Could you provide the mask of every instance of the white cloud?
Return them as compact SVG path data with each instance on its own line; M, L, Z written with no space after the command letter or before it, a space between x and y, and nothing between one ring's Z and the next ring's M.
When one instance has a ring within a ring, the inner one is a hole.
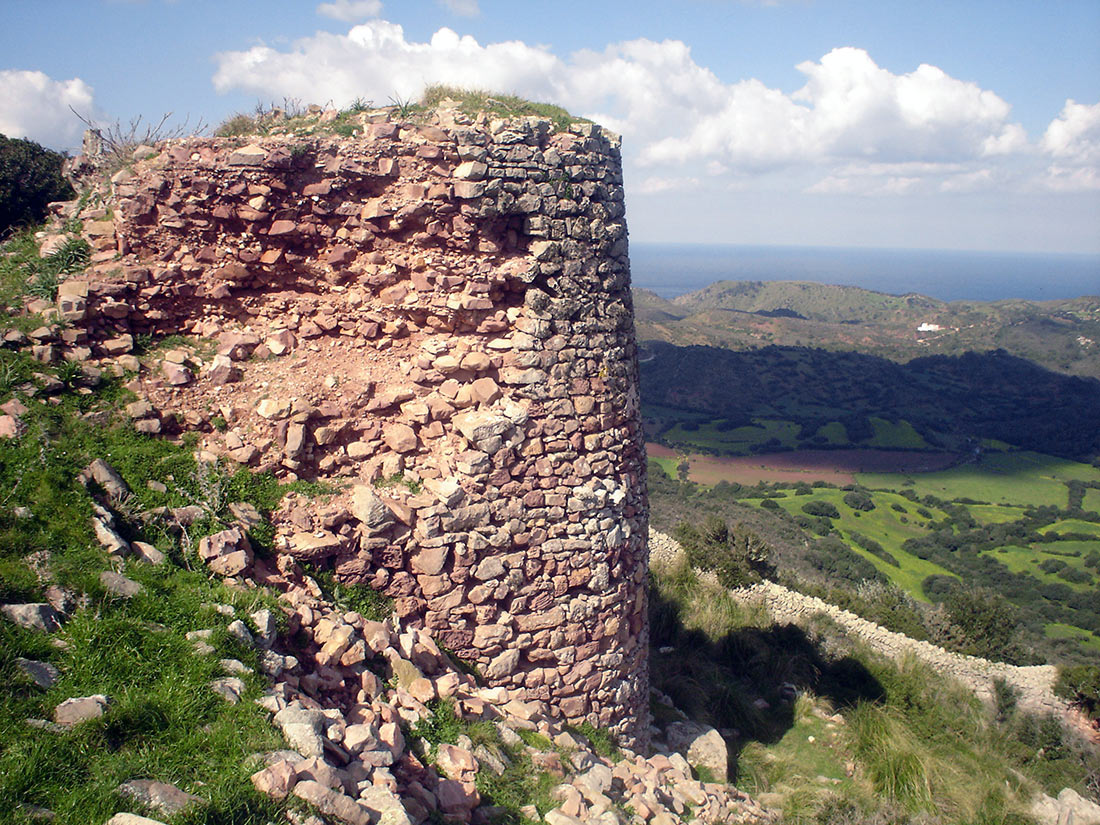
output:
M1010 106L994 93L948 76L939 68L924 64L908 74L896 75L880 67L861 49L846 47L832 50L818 62L805 61L796 67L808 78L805 86L788 96L753 79L722 87L720 104L700 113L686 133L654 143L643 154L643 162L663 163L700 157L718 158L728 163L755 166L795 164L835 159L900 160L907 159L948 160L1014 152L1027 143L1021 126L1007 122Z
M359 97L381 104L392 98L416 98L430 82L504 90L538 100L555 102L623 134L628 174L640 177L637 192L655 192L675 181L722 178L737 182L765 175L785 179L788 190L870 193L961 190L1008 181L1013 175L979 173L991 166L1017 164L1036 153L1023 128L1010 120L1011 106L998 95L925 63L902 75L878 66L866 51L848 46L797 66L807 82L791 94L752 78L727 83L696 61L683 41L636 39L560 57L546 47L515 41L486 44L443 27L426 42L408 40L402 27L379 19L353 26L346 34L316 33L281 51L265 46L218 55L214 84L219 91L244 90L265 98L292 97L343 105ZM1074 157L1094 145L1095 113L1068 106L1043 140ZM469 0L440 0L453 8ZM891 164L919 164L899 172ZM964 164L952 172L944 164Z
M454 14L467 17L477 17L480 13L479 3L478 0L437 0L441 5L446 8Z
M1077 103L1070 98L1066 103L1060 115L1050 123L1040 142L1040 148L1053 159L1040 186L1058 191L1100 190L1100 103L1090 105Z
M312 102L331 100L341 106L361 97L383 105L390 97L418 97L426 85L438 81L463 86L515 90L544 99L553 98L555 87L551 77L561 69L561 62L547 49L513 41L482 46L473 38L442 27L427 43L407 41L401 26L382 20L373 20L351 28L345 36L322 32L295 42L289 51L278 51L267 46L219 54L213 82L219 93L238 88L265 97L289 96Z
M895 163L869 163L855 162L836 168L824 178L805 188L805 192L813 194L848 194L870 196L924 193L969 193L991 190L1006 183L1007 176L988 167L975 167L965 162L933 162L911 161Z
M1077 103L1070 98L1066 103L1059 117L1052 121L1048 127L1041 141L1042 148L1055 157L1081 163L1100 164L1100 103L1089 105Z
M383 7L381 0L334 0L334 2L319 3L316 12L321 15L345 22L358 22L375 17L381 13Z
M28 138L55 149L71 149L79 147L85 126L73 113L69 107L88 117L95 115L92 88L79 77L57 82L41 71L0 70L0 133L10 137Z
M698 177L677 177L651 176L642 180L636 190L642 194L654 194L662 192L682 190L695 190L701 185Z

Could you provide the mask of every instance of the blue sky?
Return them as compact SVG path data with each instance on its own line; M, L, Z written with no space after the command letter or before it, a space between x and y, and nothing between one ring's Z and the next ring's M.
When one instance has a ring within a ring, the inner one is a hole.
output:
M6 0L0 7L0 131L64 149L78 146L81 127L68 105L102 120L158 117L167 110L216 124L231 114L286 97L342 107L358 96L384 105L390 97L416 97L426 82L448 80L561 103L622 133L631 237L643 241L1100 252L1100 2L783 0L680 0L676 2L489 0L49 0Z

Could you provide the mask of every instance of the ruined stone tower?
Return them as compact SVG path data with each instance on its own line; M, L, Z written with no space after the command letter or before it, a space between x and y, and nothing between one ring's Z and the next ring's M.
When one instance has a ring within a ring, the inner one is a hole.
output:
M311 500L292 496L276 515L280 558L333 569L338 580L371 584L392 596L403 624L424 627L458 656L473 660L487 681L548 702L567 718L614 729L626 744L639 745L647 726L646 490L618 138L586 122L559 131L544 119L489 120L443 112L428 126L365 117L352 138L325 134L238 139L194 138L162 144L115 178L103 220L85 225L97 252L91 280L63 285L60 310L89 336L71 343L124 359L137 335L182 333L216 339L218 354L167 353L158 371L140 375L132 387L151 403L144 430L171 429L171 410L179 427L200 431L204 453L292 478L327 480L337 492Z

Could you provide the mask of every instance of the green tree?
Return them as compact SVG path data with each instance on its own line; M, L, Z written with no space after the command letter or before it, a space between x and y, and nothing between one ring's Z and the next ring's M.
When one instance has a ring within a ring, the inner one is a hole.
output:
M771 547L752 531L737 523L732 529L725 521L714 515L708 515L699 527L682 521L674 530L675 537L684 548L691 565L700 569L715 571L724 586L732 588L741 587L775 577L775 568L771 561Z
M836 506L828 502L822 501L811 501L804 504L801 509L806 513L813 516L831 519L836 519L841 516Z
M46 216L48 202L73 198L73 189L61 174L64 156L29 140L9 138L0 134L0 235L15 225L39 223Z
M866 491L857 490L846 493L843 499L844 503L855 510L866 511L870 511L874 509L875 505L871 497Z
M993 660L1017 663L1021 653L1015 640L1020 622L1018 612L1004 597L985 588L968 587L960 585L953 586L944 602L950 621L965 634L967 653Z
M1092 665L1080 665L1061 669L1055 689L1057 694L1068 699L1080 708L1091 719L1100 720L1100 666Z

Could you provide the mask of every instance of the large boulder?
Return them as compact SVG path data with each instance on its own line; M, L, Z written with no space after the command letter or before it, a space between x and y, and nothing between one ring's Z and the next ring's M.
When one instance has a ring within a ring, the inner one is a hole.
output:
M51 605L44 603L31 603L29 604L8 604L0 607L0 611L7 619L24 628L49 633L59 630L61 626L61 616Z
M715 781L727 782L728 751L725 741L716 729L698 723L687 721L671 722L666 731L666 739L670 748L682 754L692 766L702 766L707 768L714 777Z

